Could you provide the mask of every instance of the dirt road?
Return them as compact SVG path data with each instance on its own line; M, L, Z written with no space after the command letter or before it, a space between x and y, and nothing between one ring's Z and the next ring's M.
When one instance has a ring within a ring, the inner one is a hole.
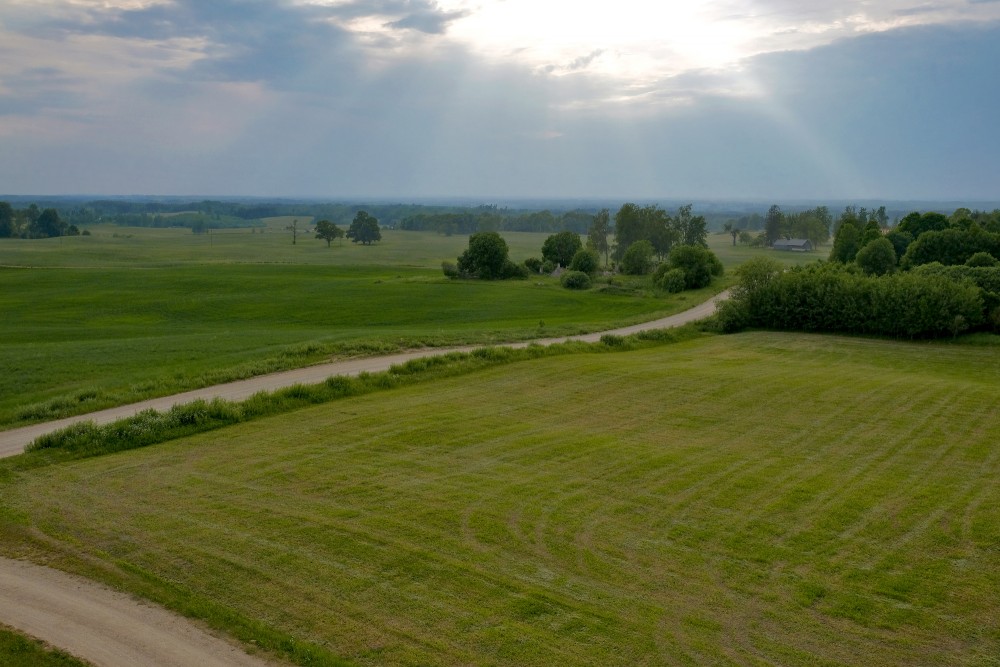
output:
M270 663L244 653L240 647L210 635L191 622L172 613L80 577L21 561L0 558L0 622L101 666L111 667L141 665L153 667L265 665ZM178 403L218 397L239 401L263 390L270 391L296 384L320 383L330 376L382 371L411 359L471 350L472 346L446 349L426 349L382 357L335 362L248 379L0 433L0 457L13 456L38 435L84 420L106 423L148 408L165 410ZM709 316L727 292L689 310L666 318L606 332L531 341L537 344L548 345L573 340L596 342L605 334L627 335L646 330L674 327ZM532 344L524 342L508 345L517 348Z
M317 384L334 375L353 376L363 372L379 372L412 359L446 354L455 351L471 351L475 346L447 348L427 348L392 355L334 362L265 375L117 407L58 420L0 432L0 458L12 456L23 452L26 445L41 435L83 421L90 420L102 425L147 409L166 411L174 405L201 399L210 400L218 398L234 401L243 400L260 391L272 391L297 384ZM608 331L508 344L504 346L518 348L534 344L548 345L573 340L596 343L605 334L628 335L647 330L675 327L707 317L715 311L717 302L727 297L727 291L712 299L681 313L657 320Z
M168 611L84 579L55 570L21 561L0 558L0 622L102 667L132 667L139 665L162 667L217 667L264 666L274 664L247 654L241 647L211 635L191 622Z

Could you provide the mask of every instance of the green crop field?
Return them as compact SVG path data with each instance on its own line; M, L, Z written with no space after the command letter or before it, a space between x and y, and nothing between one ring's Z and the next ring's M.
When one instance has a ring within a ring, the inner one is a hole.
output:
M636 351L551 357L330 403L162 445L77 462L27 469L16 458L0 463L0 552L52 562L114 583L200 617L247 640L269 637L289 655L312 655L314 663L485 665L779 664L784 665L998 665L1000 642L996 605L1000 595L1000 419L996 416L1000 357L994 344L908 343L814 335L752 333L707 337Z
M303 233L292 246L288 219L270 219L266 228L224 230L198 236L185 229L93 227L92 235L39 240L0 239L0 340L0 426L49 419L342 356L428 345L499 342L606 329L672 314L708 297L712 289L677 296L653 292L646 281L621 278L583 293L565 290L551 277L505 282L449 281L440 273L441 260L454 260L467 245L467 237L385 230L383 242L365 248L341 240L330 246ZM538 255L546 234L506 233L514 260ZM720 236L710 238L729 265L758 250L728 247ZM813 256L797 256L787 261L802 261Z

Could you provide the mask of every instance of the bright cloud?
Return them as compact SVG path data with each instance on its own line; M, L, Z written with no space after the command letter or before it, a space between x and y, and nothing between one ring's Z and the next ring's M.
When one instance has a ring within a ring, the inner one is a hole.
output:
M818 4L789 0L707 0L703 2L548 0L8 0L0 4L0 171L0 190L120 192L447 194L496 192L549 195L617 192L764 195L773 191L879 194L897 165L926 171L925 184L943 183L951 191L987 192L996 169L980 167L969 155L1000 153L1000 139L992 113L1000 99L994 68L1000 51L991 40L1000 25L1000 0L835 0ZM943 175L932 155L957 155L968 154ZM891 186L902 193L906 181L900 176Z

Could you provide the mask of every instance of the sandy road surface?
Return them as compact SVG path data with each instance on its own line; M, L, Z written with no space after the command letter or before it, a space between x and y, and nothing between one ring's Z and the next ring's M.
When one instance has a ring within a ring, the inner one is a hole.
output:
M184 618L82 578L22 561L0 558L0 622L101 666L115 667L141 665L153 667L264 665L270 664L243 652L241 648L208 634ZM25 445L39 435L87 419L103 424L148 408L165 410L178 403L218 397L239 401L265 389L269 391L296 384L318 383L333 375L356 375L362 372L378 372L411 359L474 349L473 347L426 349L382 357L335 362L248 379L0 433L0 458L21 453ZM673 327L710 316L727 292L693 308L667 318L605 332L532 341L537 344L547 345L573 340L596 342L605 334L628 335L647 330ZM532 343L524 342L508 345L519 349Z
M90 420L102 425L150 408L160 411L167 411L174 405L201 399L209 400L219 398L234 401L243 400L260 391L272 391L297 384L317 384L334 375L354 376L362 372L379 372L412 359L446 354L455 351L470 351L477 346L447 348L427 348L392 355L334 362L265 375L149 400L58 420L0 432L0 459L22 453L26 445L41 435L83 421ZM715 311L717 302L727 297L727 291L688 310L665 318L609 331L508 344L507 347L520 348L533 344L548 345L573 340L596 343L605 334L628 335L647 330L675 327L707 317Z
M52 569L20 561L0 558L0 621L23 632L102 667L134 667L139 665L153 667L215 667L264 666L272 663L247 654L238 646L213 636L182 617L90 581Z

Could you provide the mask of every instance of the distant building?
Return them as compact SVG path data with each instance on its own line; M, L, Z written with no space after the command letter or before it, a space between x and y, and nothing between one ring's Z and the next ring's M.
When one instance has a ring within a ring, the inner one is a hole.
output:
M799 252L807 252L813 250L813 244L807 239L779 239L773 242L772 248L776 250Z

